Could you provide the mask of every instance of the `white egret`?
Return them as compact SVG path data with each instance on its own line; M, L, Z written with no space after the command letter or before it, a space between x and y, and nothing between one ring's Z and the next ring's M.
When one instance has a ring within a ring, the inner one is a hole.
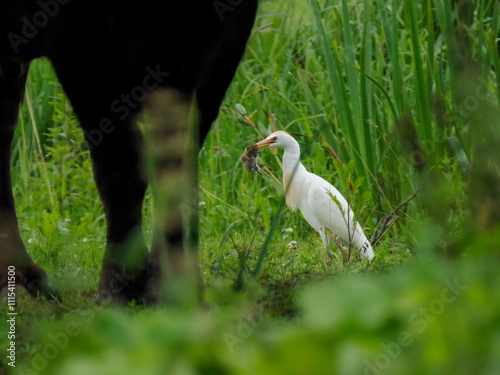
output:
M320 235L326 247L328 254L330 254L330 239L328 232L336 236L345 244L351 244L357 249L363 258L370 260L375 256L372 247L364 234L360 224L354 220L354 215L346 200L335 187L322 178L307 171L300 161L300 148L298 143L291 135L284 131L276 131L257 144L261 148L280 148L284 150L282 166L283 170L283 185L285 192L287 205L293 210L299 208L302 214L307 221Z

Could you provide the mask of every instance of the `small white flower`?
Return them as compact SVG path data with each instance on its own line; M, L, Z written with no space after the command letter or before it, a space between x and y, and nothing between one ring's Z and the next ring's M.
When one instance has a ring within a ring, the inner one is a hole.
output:
M288 246L290 250L294 250L297 249L297 241L293 240L289 242Z
M284 231L288 233L292 233L293 232L293 228L289 227L291 228L286 228Z
M199 202L199 207L203 207L206 206L206 202L202 201Z

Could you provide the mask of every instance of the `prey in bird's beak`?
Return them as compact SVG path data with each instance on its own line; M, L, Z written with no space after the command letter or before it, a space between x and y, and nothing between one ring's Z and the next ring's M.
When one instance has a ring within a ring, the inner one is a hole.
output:
M259 147L259 149L268 147L272 144L276 142L277 138L278 137L274 137L270 138L267 138L255 144Z
M261 176L262 174L259 169L257 162L257 158L259 153L259 148L256 144L246 147L245 151L243 155L241 155L240 159L244 166L247 171L253 174L255 172L259 173Z

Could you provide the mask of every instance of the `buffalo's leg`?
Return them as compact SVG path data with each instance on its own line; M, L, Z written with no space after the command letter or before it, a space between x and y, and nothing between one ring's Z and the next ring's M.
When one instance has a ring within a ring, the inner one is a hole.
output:
M94 177L103 206L107 222L106 245L98 286L98 298L104 302L109 301L124 303L134 300L140 303L146 302L143 297L148 289L151 276L148 254L142 231L142 208L147 186L147 175L143 170L142 161L143 137L136 124L137 106L134 102L126 107L121 98L135 87L133 83L141 83L140 77L124 79L129 74L126 65L114 64L115 60L109 56L98 62L93 59L82 59L80 55L75 54L70 56L54 56L52 60L55 70L79 120L89 147L93 165Z
M140 159L141 135L139 131L127 124L119 124L111 133L103 135L100 144L91 145L91 154L93 162L95 179L103 204L107 221L107 243L98 288L99 295L101 299L111 298L119 302L125 302L134 299L142 302L143 295L148 286L150 271L147 262L148 253L144 241L141 228L142 218L142 206L147 185L144 176L140 170ZM84 129L91 133L90 127L84 125Z

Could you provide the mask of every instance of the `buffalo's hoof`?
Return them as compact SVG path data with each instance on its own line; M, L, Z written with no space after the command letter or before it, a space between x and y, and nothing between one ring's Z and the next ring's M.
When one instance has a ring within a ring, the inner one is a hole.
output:
M5 271L5 276L3 271L0 280L0 299L5 298L11 291L10 289L13 285L16 289L16 293L23 289L25 289L29 294L35 298L37 298L41 296L50 299L59 299L59 292L50 286L45 271L40 267L34 264L33 265L17 267L13 270L15 281L11 279L12 275L7 268Z

